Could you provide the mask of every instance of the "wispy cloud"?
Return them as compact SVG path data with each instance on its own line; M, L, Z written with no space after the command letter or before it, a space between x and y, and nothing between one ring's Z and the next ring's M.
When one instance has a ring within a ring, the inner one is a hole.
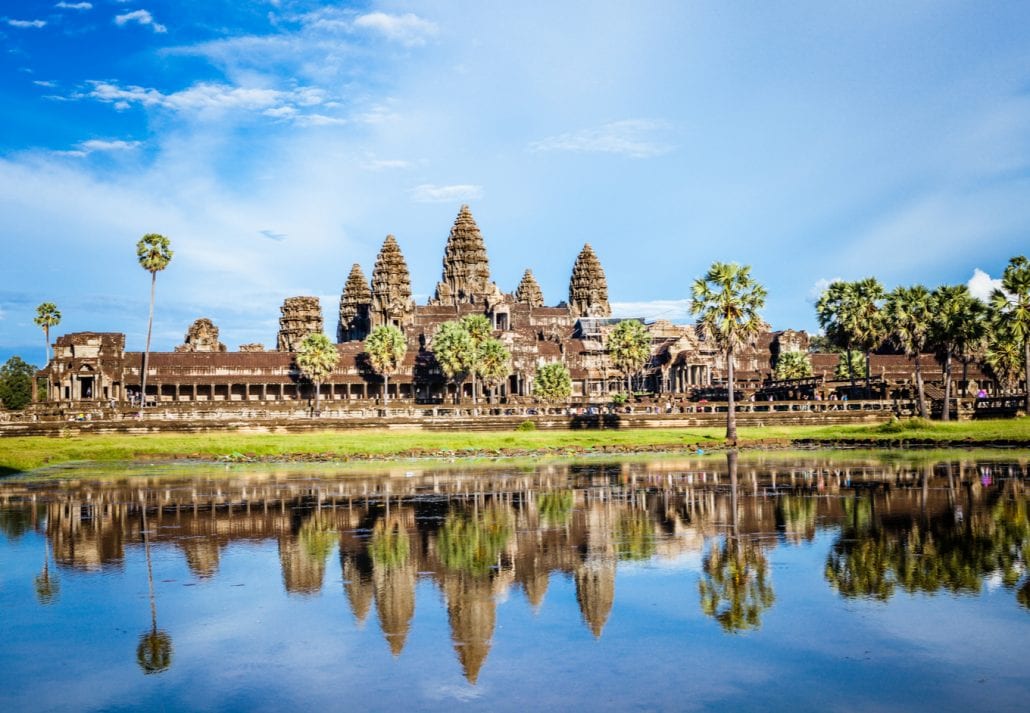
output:
M297 107L313 107L321 104L326 100L323 90L312 87L301 87L285 90L262 87L246 87L212 83L199 83L181 91L166 94L156 89L131 85L123 87L115 83L94 81L89 92L76 98L88 97L102 102L112 104L116 109L123 110L135 105L146 107L158 107L186 113L222 113L230 111L256 111L275 118L290 118L303 125L320 125L337 122L332 117L300 113Z
M287 235L283 233L278 233L268 229L264 229L257 232L262 236L272 241L280 242L284 241L287 237Z
M611 305L613 318L642 318L648 320L688 321L692 319L689 299L634 301L630 302L612 302Z
M412 189L412 201L423 203L466 201L481 199L483 193L483 186L471 184L461 184L440 186L431 184L422 184Z
M57 86L56 82L53 81L35 80L34 79L33 84L42 87L49 88L53 88Z
M373 12L357 17L354 21L354 27L373 31L380 34L388 39L410 47L424 45L428 37L436 35L438 31L437 25L412 13L393 15L381 12Z
M82 157L99 152L123 152L135 150L142 144L138 141L108 140L93 139L81 142L72 150L55 152L61 155Z
M984 302L989 301L994 290L1002 288L1002 282L1000 278L993 278L987 273L979 268L975 268L972 276L966 283L971 294L976 298Z
M118 26L124 26L129 23L136 23L142 26L150 26L155 33L163 33L167 32L167 27L156 22L150 12L144 9L142 9L115 16L114 21Z
M375 171L396 170L406 169L411 167L411 162L405 160L395 159L370 159L365 162L364 167L369 170Z
M590 128L549 137L530 144L530 149L535 152L562 151L593 153L607 153L636 158L650 158L668 153L676 147L660 137L671 128L667 122L651 120L629 119L609 123L597 128Z
M61 2L57 2L54 7L63 9L86 10L92 9L93 5L89 2L79 2L69 3L62 0Z
M37 19L31 20L7 19L6 21L9 26L20 28L33 28L37 29L45 27L48 23L46 21Z
M807 301L813 304L819 300L819 299L832 283L842 281L842 277L837 276L830 278L820 278L815 281L809 291L807 297Z

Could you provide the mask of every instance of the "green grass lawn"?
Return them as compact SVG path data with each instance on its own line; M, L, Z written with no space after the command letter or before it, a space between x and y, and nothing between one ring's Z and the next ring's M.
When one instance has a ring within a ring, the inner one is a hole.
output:
M723 444L724 428L687 428L683 429L654 429L462 433L385 430L338 431L291 434L254 434L229 432L209 434L99 435L0 438L0 474L30 470L41 466L77 461L104 462L178 458L283 459L313 457L326 459L482 456L558 455L591 450L639 451L708 448ZM776 426L739 429L741 447L781 446L813 443L888 446L915 442L948 445L971 445L1001 442L1030 446L1030 419L1021 419L941 424L916 419L879 425L837 426Z

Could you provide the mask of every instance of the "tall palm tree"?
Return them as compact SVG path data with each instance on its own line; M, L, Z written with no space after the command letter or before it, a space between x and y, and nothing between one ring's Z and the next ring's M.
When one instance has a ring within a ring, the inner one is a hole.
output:
M736 443L737 437L734 385L734 357L738 350L755 342L764 325L758 313L765 303L767 291L751 277L750 266L741 266L735 263L714 262L704 277L693 282L691 312L697 316L699 330L704 338L712 340L726 358L728 382L727 440Z
M50 328L56 326L60 323L62 315L54 303L44 302L37 306L34 323L42 328L45 336L46 356L46 363L49 364L50 360L50 343L49 334Z
M331 342L325 334L319 333L313 333L306 336L300 344L295 358L298 369L303 377L311 381L315 387L315 406L313 415L320 415L320 387L323 381L332 373L339 361L339 353L335 344Z
M853 282L834 281L820 297L816 304L817 318L829 341L843 350L846 355L849 379L853 388L855 378L851 350L856 347L865 353L866 369L866 389L870 387L870 352L884 341L883 316L880 305L885 296L884 287L874 278L870 277Z
M480 355L482 344L492 336L492 327L489 320L483 315L479 314L467 315L460 320L462 327L470 336L472 347L470 367L470 371L473 381L472 387L473 402L474 406L478 405L478 383L480 375Z
M488 338L479 345L478 364L477 370L485 385L490 388L489 397L489 402L493 401L494 391L499 383L503 381L510 373L511 369L510 362L510 353L500 340L493 338Z
M630 319L619 322L608 336L607 347L613 364L622 371L626 378L627 392L632 392L632 376L636 375L644 366L651 354L651 339L645 326L637 320Z
M449 321L442 324L432 338L431 349L436 360L445 375L454 382L457 388L457 397L460 404L464 381L473 369L475 347L468 331L457 321Z
M364 343L366 353L372 368L384 378L383 406L388 403L388 386L389 376L397 371L402 364L407 351L407 343L403 334L397 327L390 325L381 325L374 328Z
M911 287L898 287L888 295L884 308L886 329L890 340L914 362L914 367L920 416L925 418L927 414L920 360L920 355L926 350L931 336L930 329L933 319L933 301L930 293L922 284Z
M137 255L139 263L146 271L150 272L152 278L147 336L142 368L140 402L141 409L146 406L146 383L149 364L149 354L151 341L154 310L156 279L157 272L164 270L170 262L173 255L168 238L159 234L151 233L143 236L137 243Z
M981 303L972 296L966 285L939 286L932 293L933 319L931 339L938 353L944 372L944 406L941 419L947 422L950 418L950 406L952 387L952 363L954 356L960 353L970 344L979 338L982 332Z
M1030 414L1030 261L1024 256L1018 256L1011 258L1002 276L1002 288L994 290L991 299L991 306L999 323L1005 327L1016 343L1022 345L1026 396L1025 410Z

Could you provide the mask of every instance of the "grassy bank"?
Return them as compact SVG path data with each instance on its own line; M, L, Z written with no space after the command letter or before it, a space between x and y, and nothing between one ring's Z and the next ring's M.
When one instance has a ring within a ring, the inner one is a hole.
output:
M187 458L243 460L335 460L437 457L568 455L583 452L636 452L707 449L722 445L723 428L691 428L588 431L555 431L456 433L412 431L343 431L291 434L178 434L0 438L0 474L30 470L37 467L74 461L104 462ZM746 448L832 445L883 447L914 445L937 446L1014 445L1030 448L1030 419L1024 419L942 424L916 420L869 426L797 426L741 428L740 445Z

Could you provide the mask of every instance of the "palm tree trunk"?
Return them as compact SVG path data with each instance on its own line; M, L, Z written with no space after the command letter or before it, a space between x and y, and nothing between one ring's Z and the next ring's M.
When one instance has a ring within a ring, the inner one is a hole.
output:
M737 438L737 430L735 410L734 367L733 351L731 348L727 353L728 393L728 400L727 423L726 439L736 446Z
M1030 416L1030 337L1024 341L1024 347L1025 385L1025 410L1028 416Z
M871 387L871 350L866 349L865 352L865 364L866 374L865 381L866 391L865 398L869 398L870 396L869 392Z
M383 376L384 380L384 384L383 403L384 408L387 406L389 398L389 393L388 386L389 380L388 373L384 372Z
M950 420L950 402L952 381L951 374L951 369L952 357L950 349L946 351L944 369L944 403L941 420L946 422Z
M43 329L44 331L45 341L46 365L48 366L50 362L50 353L49 330L49 326L44 325Z
M915 374L917 390L918 409L920 417L925 418L927 417L923 382L919 354L917 353L914 358L915 364Z
M851 388L854 389L855 383L855 379L852 360L852 347L849 342L846 346L846 359L850 383Z
M315 415L320 415L320 381L314 381L315 391Z
M149 355L151 340L154 309L156 278L156 271L152 271L152 280L147 335L142 370L141 383L140 406L142 410L146 405L146 383L149 360Z

